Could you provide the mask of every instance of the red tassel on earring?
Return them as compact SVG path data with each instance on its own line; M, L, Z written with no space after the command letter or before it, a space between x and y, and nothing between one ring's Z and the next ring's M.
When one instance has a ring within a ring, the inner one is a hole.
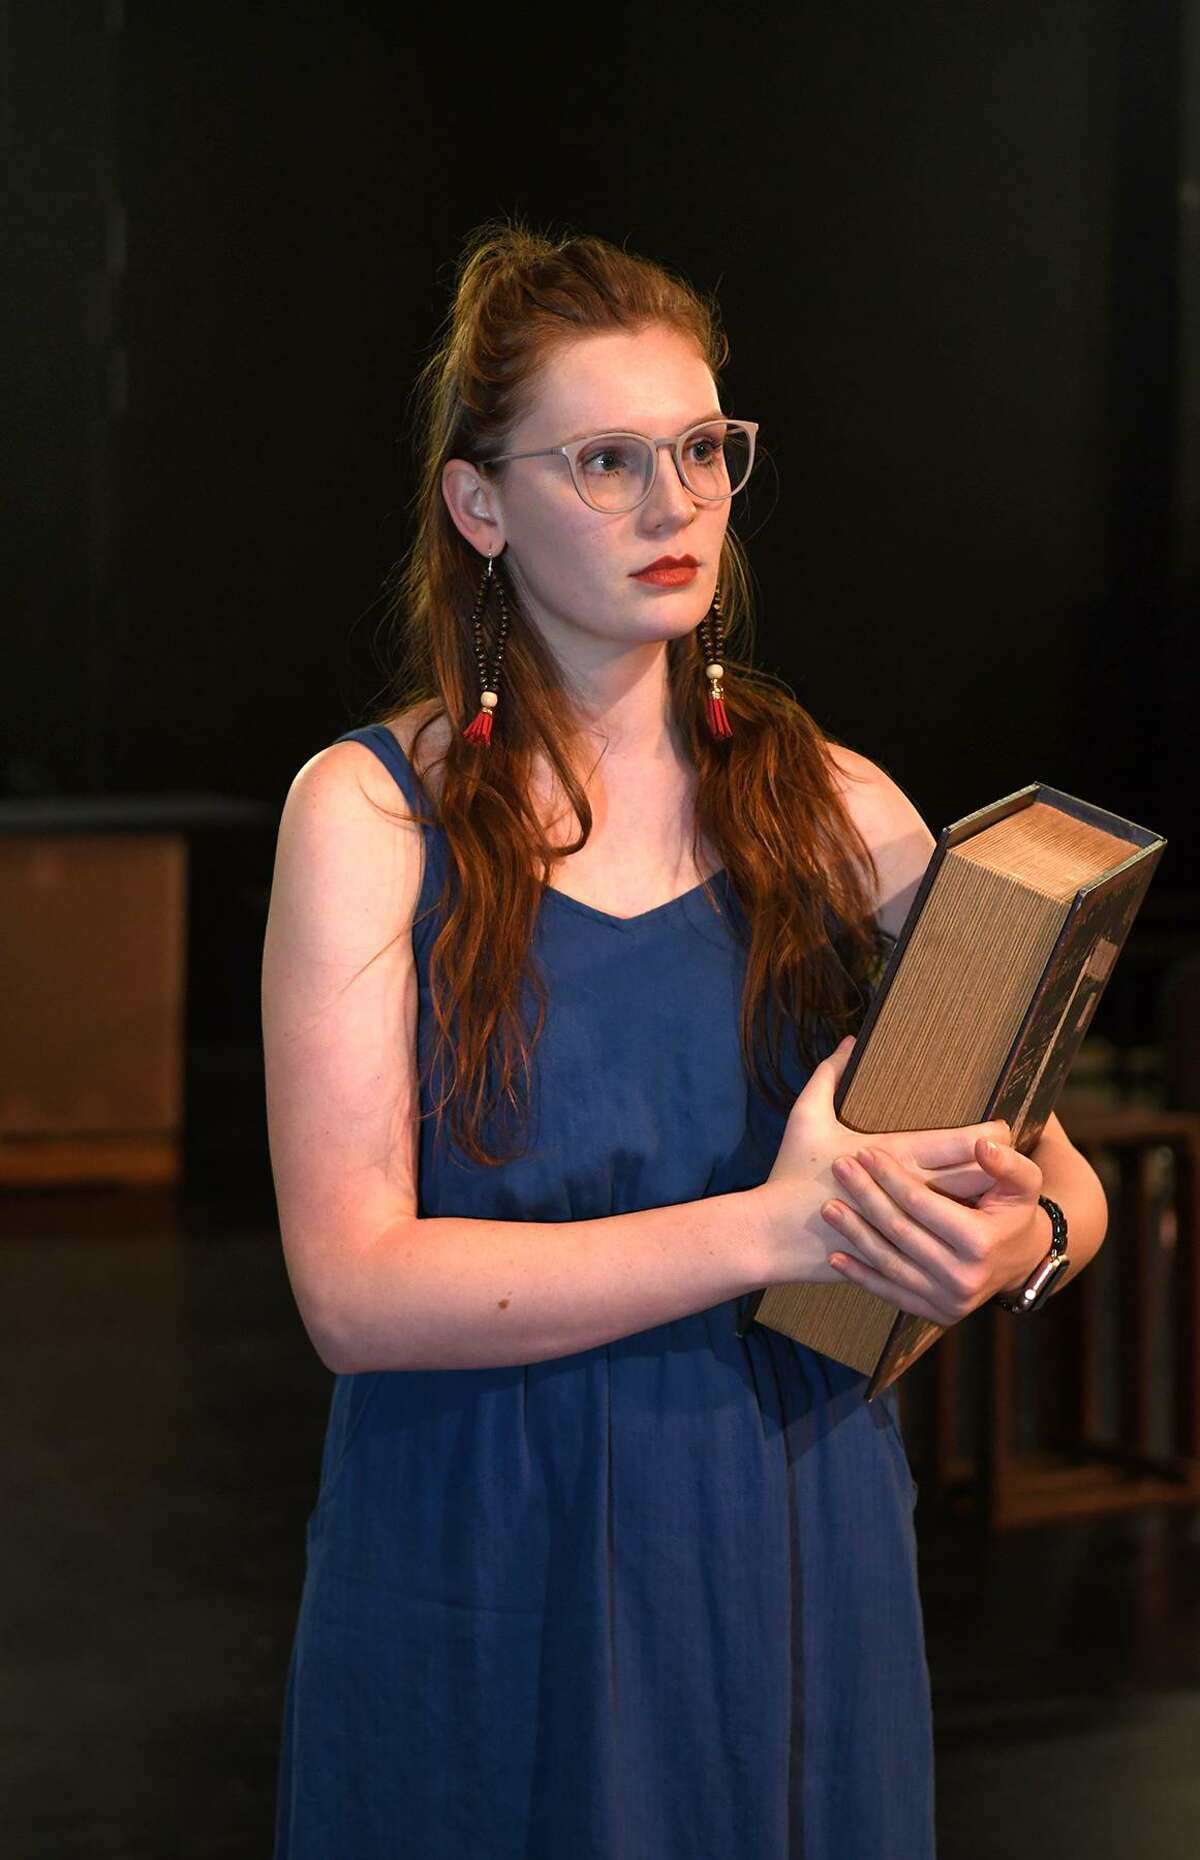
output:
M721 596L718 588L714 588L710 613L699 624L698 633L705 661L704 670L709 683L709 690L706 706L709 732L714 739L731 738L733 733L724 701L722 681L724 669L720 656L723 639Z
M474 719L464 732L464 740L481 743L485 746L490 746L492 733L493 715L491 710L481 708Z

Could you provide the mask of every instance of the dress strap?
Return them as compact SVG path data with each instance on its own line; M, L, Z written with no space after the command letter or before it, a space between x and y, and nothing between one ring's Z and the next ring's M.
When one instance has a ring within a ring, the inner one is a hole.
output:
M360 742L374 753L390 770L414 813L428 816L435 811L429 795L409 758L390 729L380 723L349 730L337 738L337 742L352 740Z

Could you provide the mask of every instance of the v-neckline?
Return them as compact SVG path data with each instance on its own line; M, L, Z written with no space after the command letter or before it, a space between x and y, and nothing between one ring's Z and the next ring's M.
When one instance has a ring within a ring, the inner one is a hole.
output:
M688 890L645 911L626 917L601 910L555 887L544 886L542 896L558 898L571 909L596 920L622 927L636 927L684 904L708 885L725 879L727 868L722 866ZM371 727L380 731L416 781L420 790L436 809L436 798L432 795L414 761L388 724L379 724Z
M630 916L622 916L601 910L556 887L546 886L543 891L543 898L557 898L571 908L595 919L621 927L634 927L684 904L709 885L723 879L727 868L723 866L687 890L656 906Z

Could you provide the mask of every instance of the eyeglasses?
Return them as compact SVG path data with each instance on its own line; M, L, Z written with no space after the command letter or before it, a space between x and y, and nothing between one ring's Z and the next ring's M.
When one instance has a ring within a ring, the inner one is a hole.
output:
M566 460L576 492L588 507L607 514L627 513L639 507L649 497L657 475L659 449L670 446L682 484L694 497L710 504L728 500L745 485L753 468L758 423L721 419L701 421L677 437L652 439L630 432L608 432L563 445L475 461L482 467L523 459L560 455Z

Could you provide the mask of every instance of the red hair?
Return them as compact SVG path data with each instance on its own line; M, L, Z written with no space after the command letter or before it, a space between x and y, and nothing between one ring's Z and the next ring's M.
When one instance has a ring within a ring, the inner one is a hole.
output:
M430 984L445 1091L425 1116L451 1109L453 1137L465 1157L489 1167L518 1152L491 1149L484 1131L501 1105L520 1116L527 1105L530 1054L542 1030L547 998L529 951L542 891L556 859L587 844L593 816L571 754L581 728L551 651L511 602L503 700L491 746L483 751L461 735L478 708L478 675L469 620L479 581L479 558L451 520L440 486L446 461L501 451L550 350L589 334L662 324L693 339L715 379L728 356L716 306L667 269L593 236L550 239L518 224L489 224L472 235L463 252L443 338L419 377L413 401L420 466L414 541L391 584L398 666L372 722L435 701L414 742L442 715L450 725L435 814L449 847L441 929L430 950ZM869 850L848 814L827 753L831 742L783 684L753 666L748 570L741 544L729 528L719 568L725 623L725 701L734 736L717 744L703 726L704 660L696 634L667 642L667 672L671 710L698 774L693 854L705 839L719 851L748 927L737 930L748 951L740 1027L744 1061L754 1082L779 1109L794 1099L779 1068L779 1025L769 1001L795 1026L800 1054L811 1064L861 1018L878 949L872 902L877 876ZM579 819L580 835L568 848L549 844L528 798L536 754L554 771ZM539 1005L533 1029L523 1026L519 1003L525 977Z

